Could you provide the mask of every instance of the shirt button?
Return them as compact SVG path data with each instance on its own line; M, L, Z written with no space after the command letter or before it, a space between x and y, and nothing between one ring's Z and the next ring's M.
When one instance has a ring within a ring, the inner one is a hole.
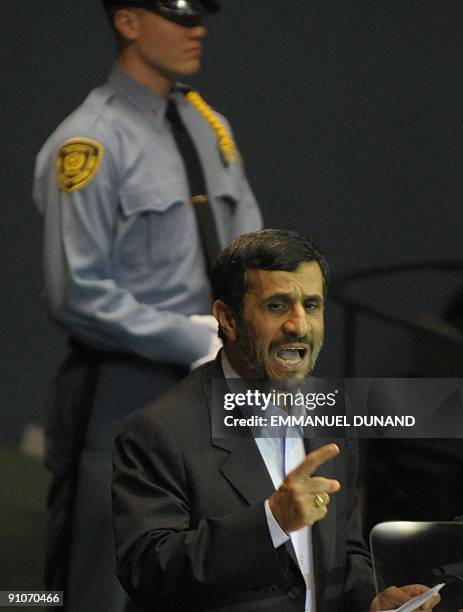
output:
M301 563L304 563L305 559L306 558L302 555L300 555L299 559Z
M300 594L301 593L300 589L296 586L293 586L289 588L287 592L288 597L292 599L296 599Z

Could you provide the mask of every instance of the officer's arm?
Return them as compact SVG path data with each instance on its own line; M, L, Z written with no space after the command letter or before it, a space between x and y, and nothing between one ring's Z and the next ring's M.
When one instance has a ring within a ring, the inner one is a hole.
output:
M70 333L108 350L129 351L150 359L163 362L189 365L207 353L211 343L211 331L208 326L183 315L159 310L150 305L141 303L125 288L118 285L112 272L110 256L116 221L118 176L114 154L115 145L109 146L104 140L98 139L104 150L96 173L83 186L70 184L59 187L55 167L59 146L50 153L40 155L37 160L34 198L45 219L44 261L45 275L45 296L52 317Z

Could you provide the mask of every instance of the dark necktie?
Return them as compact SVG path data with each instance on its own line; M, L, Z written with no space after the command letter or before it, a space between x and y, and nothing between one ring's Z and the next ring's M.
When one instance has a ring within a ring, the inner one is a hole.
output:
M166 117L171 123L173 135L180 153L183 159L189 185L191 202L194 208L196 220L207 265L208 273L210 278L213 265L220 248L217 229L213 212L207 193L204 173L198 153L194 143L179 114L175 101L169 99L166 111Z

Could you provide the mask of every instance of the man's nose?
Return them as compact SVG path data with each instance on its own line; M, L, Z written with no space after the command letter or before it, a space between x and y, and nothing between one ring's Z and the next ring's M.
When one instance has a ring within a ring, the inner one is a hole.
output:
M283 330L286 334L290 334L299 338L303 338L307 333L309 331L310 327L305 310L301 305L293 307L288 317L285 321L283 325Z
M190 28L189 33L191 38L197 39L201 39L205 37L207 32L205 27L202 23L198 23L198 24Z

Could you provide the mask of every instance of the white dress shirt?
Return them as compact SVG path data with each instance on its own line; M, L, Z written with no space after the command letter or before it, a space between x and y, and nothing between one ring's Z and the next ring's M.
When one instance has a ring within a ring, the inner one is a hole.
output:
M286 427L279 437L275 437L262 429L259 437L253 437L265 464L276 490L281 485L286 475L300 463L306 455L302 433L298 428ZM306 583L306 591L305 612L316 612L315 599L315 589L313 567L313 555L311 530L309 526L304 527L296 531L292 531L289 535L281 528L271 512L268 500L265 500L265 510L270 533L274 547L277 548L290 539L294 548L300 569ZM223 350L221 360L225 378L240 378L231 365ZM276 412L282 412L279 408L273 405L266 410Z

